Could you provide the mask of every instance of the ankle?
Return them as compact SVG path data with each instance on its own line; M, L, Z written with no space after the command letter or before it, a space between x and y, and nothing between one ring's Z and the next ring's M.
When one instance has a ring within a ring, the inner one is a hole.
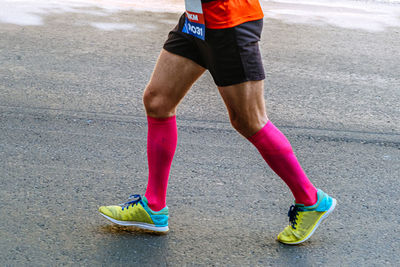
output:
M151 211L157 212L161 210L166 207L166 205L165 201L162 201L156 198L150 197L145 194L144 198L145 198L147 203L146 203L148 207L149 207Z
M318 200L317 191L316 189L312 190L307 191L309 192L305 192L298 198L297 196L295 200L296 204L302 204L305 206L312 206L316 204Z

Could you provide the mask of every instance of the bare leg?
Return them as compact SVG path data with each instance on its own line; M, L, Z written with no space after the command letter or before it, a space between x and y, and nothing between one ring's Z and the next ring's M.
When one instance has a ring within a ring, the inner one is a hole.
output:
M204 73L205 69L194 62L188 59L171 53L165 50L162 50L157 62L149 83L145 89L143 99L147 115L156 118L170 117L176 114L176 107L197 79Z
M240 134L247 138L259 131L268 121L265 104L264 97L263 81L251 81L235 85L223 87L218 87L220 93L226 105L232 125Z

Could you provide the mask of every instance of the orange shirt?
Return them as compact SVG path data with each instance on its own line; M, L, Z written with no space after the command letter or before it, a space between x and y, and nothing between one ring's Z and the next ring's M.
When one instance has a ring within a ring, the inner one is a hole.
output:
M260 5L259 0L217 0L203 3L202 2L203 13L204 15L206 28L216 29L220 29L233 27L248 21L258 20L263 18L263 12Z

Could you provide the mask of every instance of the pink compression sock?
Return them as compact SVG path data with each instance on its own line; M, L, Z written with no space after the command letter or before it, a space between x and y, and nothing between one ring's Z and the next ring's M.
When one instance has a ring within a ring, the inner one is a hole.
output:
M147 190L146 188L145 197L147 198L149 207L154 211L158 211L162 209L166 206L166 194L170 169L177 144L177 131L176 118L175 116L167 118L153 118L148 116L148 127L147 148L148 164L149 172Z
M264 159L277 175L279 175L289 187L295 198L296 203L303 204L306 206L314 205L317 200L317 190L311 183L302 169L295 155L289 142L282 132L272 124L269 120L268 123L259 131L248 139L258 150Z

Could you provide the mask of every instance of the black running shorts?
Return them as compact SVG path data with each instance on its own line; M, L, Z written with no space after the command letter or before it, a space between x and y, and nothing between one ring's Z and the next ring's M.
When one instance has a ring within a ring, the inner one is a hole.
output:
M209 70L217 86L227 86L242 83L246 81L256 81L265 79L265 75L258 44L263 26L263 20L250 21L231 28L221 29L212 29L206 28L205 39L204 41L193 36L182 32L182 30L185 20L185 14L183 14L180 19L178 24L169 34L163 48L171 53L179 55L189 59Z

